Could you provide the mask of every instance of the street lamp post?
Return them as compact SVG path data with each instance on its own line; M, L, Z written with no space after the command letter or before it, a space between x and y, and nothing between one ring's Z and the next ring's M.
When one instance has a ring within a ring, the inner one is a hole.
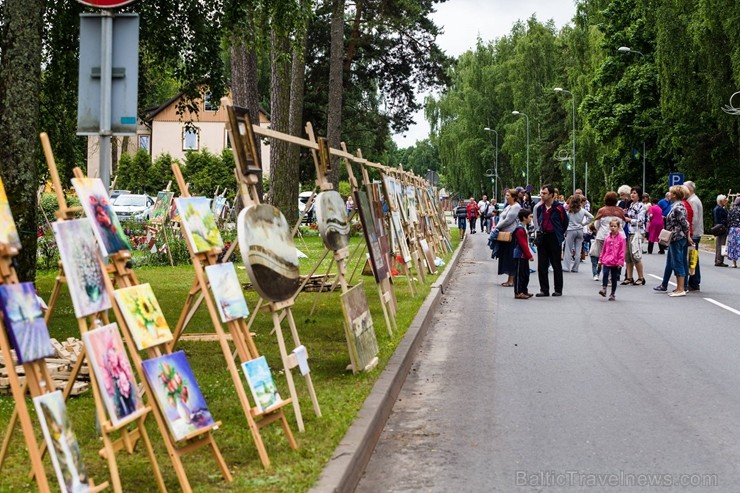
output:
M526 179L525 188L530 185L529 180L529 138L530 134L529 127L529 120L528 116L524 113L515 110L511 113L516 116L520 115L524 116L526 120Z
M498 200L499 179L498 174L498 134L496 130L485 126L484 131L492 132L495 133L495 155L494 172L494 176L496 181L495 184L494 195L495 195L494 199Z
M554 90L555 92L569 94L572 100L572 114L573 126L572 145L573 149L572 164L572 169L573 185L572 192L575 193L576 187L576 122L575 101L575 97L573 93L557 86Z
M645 194L646 178L646 151L645 140L643 137L643 156L642 179L642 190ZM620 53L634 53L639 54L644 62L645 58L644 54L640 51L634 50L626 46L621 46L616 50Z

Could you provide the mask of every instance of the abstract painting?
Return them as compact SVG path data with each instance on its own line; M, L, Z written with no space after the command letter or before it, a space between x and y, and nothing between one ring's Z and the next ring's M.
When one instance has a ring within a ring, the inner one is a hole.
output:
M241 318L245 318L249 316L249 310L244 297L241 285L237 276L233 263L229 262L220 264L206 266L205 270L221 319L224 323Z
M167 218L173 196L173 192L167 191L159 191L151 215L151 222L157 224L163 224Z
M72 181L86 215L90 221L104 257L108 256L122 250L131 250L131 245L111 205L105 185L99 178L73 178Z
M82 337L88 356L88 361L91 363L104 404L111 422L115 426L123 419L142 407L142 403L138 394L138 389L134 374L116 323L112 323L105 326L83 333Z
M21 245L19 237L12 215L2 179L0 176L0 244L6 244L18 249L20 249Z
M358 210L363 228L364 233L376 282L380 282L388 277L389 272L387 261L380 244L375 227L372 209L366 193L362 190L356 190L354 193L356 206Z
M222 248L224 244L216 223L214 215L209 206L209 199L204 197L183 197L174 199L183 223L186 235L192 248L195 253L207 252L216 247Z
M269 367L264 356L242 363L242 368L245 374L249 388L255 401L259 414L282 401L275 384Z
M42 310L37 298L33 283L25 282L26 283L0 285L0 304L4 317L5 326L11 343L16 352L17 359L20 364L31 362L54 355L47 326L45 322Z
M173 337L150 285L147 283L116 290L114 294L137 348L141 350L170 341Z
M111 308L111 301L106 290L104 279L105 274L99 262L98 255L99 251L90 222L85 219L66 221L57 221L52 224L60 254L76 317L80 318Z
M349 234L350 230L345 203L338 191L328 190L318 194L316 201L316 218L320 235L326 248L332 251L337 251L349 245Z
M193 374L188 361L183 350L146 360L142 364L146 379L154 393L158 405L165 417L172 436L178 441L214 424L213 419Z
M61 391L56 391L38 396L33 399L34 404L51 458L60 488L63 493L81 493L90 490L90 479L83 461L79 446L69 420L64 399Z
M367 367L378 354L378 347L372 319L362 283L358 284L341 295L343 312L349 331L349 341L351 350L354 354L354 360L357 366L354 370L356 372L361 371Z

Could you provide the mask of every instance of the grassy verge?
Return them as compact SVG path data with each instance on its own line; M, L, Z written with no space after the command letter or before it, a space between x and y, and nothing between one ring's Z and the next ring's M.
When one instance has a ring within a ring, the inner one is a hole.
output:
M310 488L331 456L417 312L437 276L427 276L427 283L419 284L418 295L412 297L406 278L397 277L394 284L398 305L397 322L399 330L390 338L387 332L376 287L371 276L362 276L359 269L352 282L364 282L380 350L378 367L367 374L353 375L345 370L349 360L344 335L339 293L303 293L297 298L294 313L301 341L309 351L312 377L323 415L320 419L315 416L302 377L295 378L306 428L304 433L297 433L292 407L285 408L300 449L291 450L278 424L274 424L261 431L272 465L270 470L263 469L234 390L219 343L183 341L176 347L185 351L215 419L222 421L223 426L213 434L235 478L232 483L224 482L211 455L204 449L186 457L185 464L193 488L200 492L301 492ZM175 326L194 277L191 265L175 267L148 267L135 270L141 283L150 281L171 328ZM106 463L96 454L101 444L96 434L93 397L89 392L68 402L69 413L90 474L99 483L108 477ZM0 492L35 490L35 485L28 479L29 463L21 431L18 425L11 441L9 456L0 473ZM124 491L156 491L149 461L138 447L132 457L119 452L118 460ZM252 326L257 346L273 369L282 396L290 395L281 368L280 357L269 314L260 312ZM49 326L52 338L80 337L69 296L65 286ZM179 486L154 419L149 418L147 425L167 487L172 491L179 491ZM320 238L312 237L296 243L310 258L301 260L301 273L307 273L324 252ZM196 313L185 334L214 332L204 306ZM14 404L13 397L0 397L0 433L4 435ZM37 285L42 298L48 299L55 280L56 271L38 274ZM246 292L249 308L253 310L259 297L253 292ZM316 272L323 274L329 266L328 258ZM55 476L47 459L47 472L53 484ZM246 282L248 277L243 269L238 269L240 279ZM360 237L352 237L351 250L360 241ZM459 242L453 234L453 247Z

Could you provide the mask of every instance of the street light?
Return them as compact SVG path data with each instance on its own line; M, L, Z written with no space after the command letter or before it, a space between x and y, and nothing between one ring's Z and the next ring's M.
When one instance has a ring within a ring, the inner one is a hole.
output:
M575 194L576 186L576 122L575 101L575 97L572 92L559 87L554 88L554 92L569 94L572 99L572 112L573 128L572 143L573 147L572 166L573 186L572 190Z
M645 194L646 178L646 152L645 139L643 139L643 156L642 179L642 190ZM616 50L620 53L634 53L639 54L644 62L645 56L642 52L632 49L626 46L621 46Z
M530 133L529 128L529 120L528 116L524 113L514 110L511 114L516 116L521 115L525 117L526 121L526 178L525 189L530 185L529 180L529 137Z
M494 195L495 195L494 199L497 200L498 198L499 179L498 174L498 134L496 130L485 126L484 131L492 132L495 133L495 155L494 174L496 182L495 184Z

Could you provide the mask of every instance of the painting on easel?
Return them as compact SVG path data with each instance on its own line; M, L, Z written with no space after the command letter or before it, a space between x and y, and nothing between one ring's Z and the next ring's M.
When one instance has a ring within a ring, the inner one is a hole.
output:
M397 245L400 252L405 263L409 263L412 259L403 228L402 229L400 213L397 211L392 211L391 215L391 219L394 244Z
M224 244L216 223L213 213L210 209L209 203L209 199L205 197L181 197L174 200L181 217L184 225L187 238L195 253L207 252L215 247L222 248Z
M376 282L380 282L388 277L388 267L386 259L377 236L372 209L366 193L361 190L354 191L356 206L360 215L364 233L366 240Z
M167 218L173 196L173 192L167 191L159 191L151 215L150 221L155 224L163 224Z
M79 446L69 420L64 399L61 390L34 397L33 401L38 415L54 468L62 493L81 493L90 490L90 479L83 461Z
M132 250L131 245L120 223L116 214L113 210L104 183L98 178L73 178L72 181L86 215L90 221L104 257L106 257L119 251Z
M98 259L99 250L89 221L85 219L53 222L52 226L64 267L64 271L73 303L75 316L79 318L111 308L111 301L106 290L104 282L104 273Z
M318 194L315 207L318 226L320 235L326 248L332 251L337 251L349 245L349 236L350 228L345 204L340 194L332 189Z
M83 333L82 338L97 380L106 410L111 422L115 426L123 419L143 406L138 393L138 388L130 362L124 348L117 324L112 323L105 326Z
M183 351L177 352L142 361L142 366L149 385L154 390L155 398L166 419L168 427L175 440L181 440L198 431L214 424L213 419Z
M17 230L13 219L8 200L3 183L2 178L0 178L0 244L6 244L19 249L21 248L21 244Z
M150 285L146 283L116 290L114 294L126 322L131 332L137 348L141 350L161 344L172 340L173 336L168 326Z
M205 271L214 296L221 320L225 323L236 319L248 317L250 313L243 294L241 285L232 262L225 263L206 266Z
M32 282L0 285L0 304L4 317L6 329L11 343L16 352L17 359L20 364L27 363L54 355L54 350L51 344L49 332Z
M250 389L259 413L261 413L282 401L275 384L269 367L264 356L241 363Z
M350 329L350 338L352 349L356 354L356 359L358 367L354 371L361 371L370 365L372 361L378 354L378 347L372 319L365 294L362 284L358 284L341 295L342 303L342 307L345 317L346 322Z

